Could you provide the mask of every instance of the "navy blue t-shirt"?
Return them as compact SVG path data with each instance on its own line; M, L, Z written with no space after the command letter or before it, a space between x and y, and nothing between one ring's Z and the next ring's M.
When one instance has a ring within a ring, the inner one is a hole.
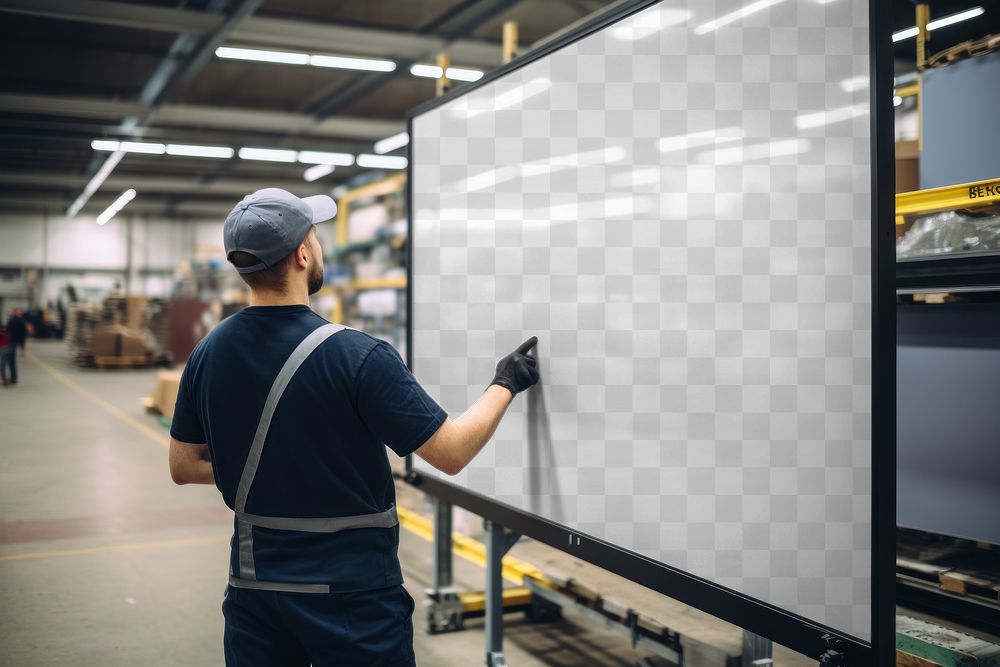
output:
M413 452L434 434L448 415L422 388L390 345L362 332L346 328L327 339L308 357L290 381L276 408L246 505L248 514L283 517L340 517L383 512L395 503L394 483L383 443L403 457ZM270 386L294 348L310 333L328 322L303 305L271 307L250 307L226 319L194 349L182 376L170 432L175 441L208 445L217 485L227 505L233 509L238 485ZM253 547L257 580L299 583L327 583L336 592L369 590L403 583L397 556L398 526L392 529L364 528L322 534L253 527ZM231 573L238 574L239 562L234 538Z

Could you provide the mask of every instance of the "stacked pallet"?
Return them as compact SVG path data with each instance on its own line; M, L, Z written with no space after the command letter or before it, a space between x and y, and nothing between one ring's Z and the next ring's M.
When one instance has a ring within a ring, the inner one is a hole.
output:
M92 342L94 330L102 323L102 308L101 304L85 303L73 303L68 312L66 338L68 342L71 363L87 367L93 363Z

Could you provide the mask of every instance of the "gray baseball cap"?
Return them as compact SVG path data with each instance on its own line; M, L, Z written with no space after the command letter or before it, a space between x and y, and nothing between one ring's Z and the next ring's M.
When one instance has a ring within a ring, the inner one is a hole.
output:
M261 262L247 267L236 267L239 273L249 273L269 268L288 256L303 240L313 225L332 219L336 215L337 207L333 199L325 194L300 198L280 188L265 188L248 195L229 213L224 224L224 245L228 259L235 250L255 255Z

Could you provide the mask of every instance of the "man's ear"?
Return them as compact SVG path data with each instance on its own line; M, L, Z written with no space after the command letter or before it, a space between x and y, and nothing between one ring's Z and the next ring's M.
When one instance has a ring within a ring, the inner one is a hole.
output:
M301 268L305 268L308 264L309 258L309 252L304 242L297 247L295 257L297 265Z

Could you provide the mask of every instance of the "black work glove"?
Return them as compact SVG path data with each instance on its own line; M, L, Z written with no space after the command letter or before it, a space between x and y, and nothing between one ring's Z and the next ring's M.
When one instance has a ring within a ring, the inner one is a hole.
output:
M537 366L537 360L527 354L537 343L537 336L532 336L518 347L515 351L500 360L497 365L496 375L491 384L499 385L509 390L513 396L539 382L539 372Z

